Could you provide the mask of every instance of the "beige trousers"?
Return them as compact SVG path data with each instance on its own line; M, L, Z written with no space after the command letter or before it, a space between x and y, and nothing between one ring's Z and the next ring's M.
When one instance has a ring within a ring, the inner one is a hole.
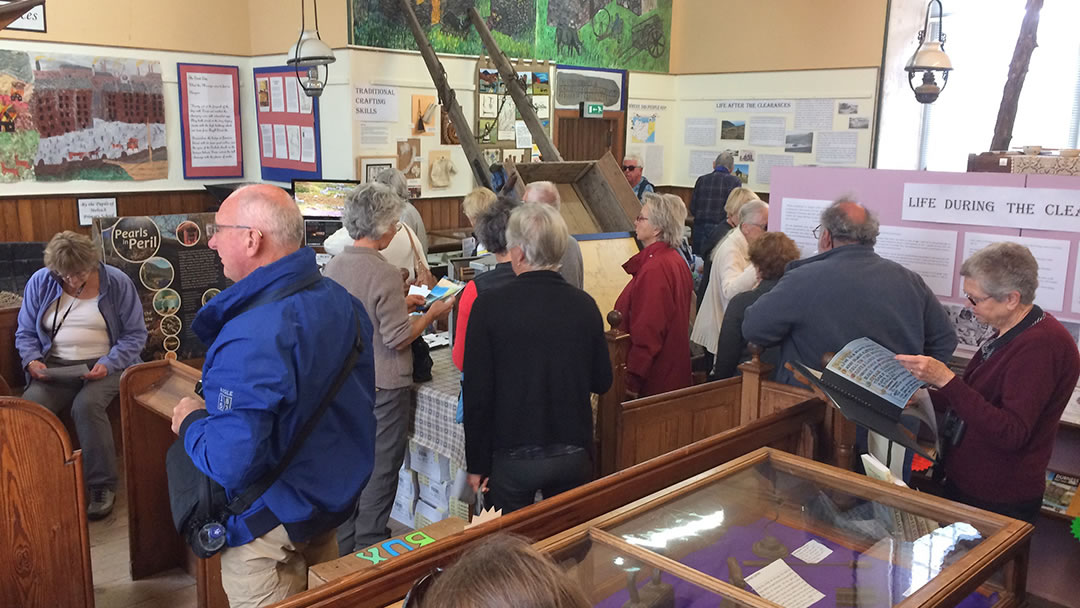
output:
M226 548L221 554L222 585L228 597L231 608L255 608L272 604L283 600L291 595L307 589L307 571L309 566L337 558L337 544L332 530L308 542L298 543L290 539L282 524L269 532L242 546Z

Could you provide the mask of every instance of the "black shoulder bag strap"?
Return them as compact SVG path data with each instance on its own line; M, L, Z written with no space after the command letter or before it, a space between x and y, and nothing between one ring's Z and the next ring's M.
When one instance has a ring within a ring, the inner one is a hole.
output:
M285 454L273 469L265 473L255 482L226 505L225 512L231 515L239 515L246 511L258 498L268 490L289 465L306 439L313 431L316 425L331 403L354 368L358 357L364 349L361 325L357 323L356 340L346 359L343 367L316 410L294 438Z

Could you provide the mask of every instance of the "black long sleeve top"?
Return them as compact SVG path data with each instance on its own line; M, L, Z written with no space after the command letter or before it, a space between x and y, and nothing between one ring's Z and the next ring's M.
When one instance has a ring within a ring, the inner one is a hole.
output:
M493 451L525 446L570 445L591 449L593 436L590 394L607 392L612 383L612 371L600 311L590 295L568 284L556 271L534 271L521 274L506 285L482 294L475 302L467 329L463 397L467 468L470 473L489 475Z

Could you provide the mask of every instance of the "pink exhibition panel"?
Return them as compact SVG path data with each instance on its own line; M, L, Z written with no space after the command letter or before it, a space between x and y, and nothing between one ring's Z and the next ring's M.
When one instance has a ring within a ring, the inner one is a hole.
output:
M814 254L817 242L810 233L817 224L821 209L838 198L852 198L876 212L882 227L876 250L883 256L896 261L921 274L941 300L955 310L965 302L959 270L965 257L994 241L1013 240L1029 247L1040 263L1040 287L1035 300L1042 308L1068 320L1080 319L1080 283L1076 279L1080 249L1080 177L983 173L955 173L819 167L782 167L772 172L769 230L783 230L799 244L805 256ZM958 223L948 223L954 217Z

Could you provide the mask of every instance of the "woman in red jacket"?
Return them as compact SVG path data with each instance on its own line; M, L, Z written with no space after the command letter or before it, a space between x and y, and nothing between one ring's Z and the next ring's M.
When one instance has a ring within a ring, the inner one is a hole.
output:
M642 250L622 266L632 277L614 306L623 316L623 326L630 334L630 348L627 358L627 392L631 397L651 395L686 387L691 384L691 370L689 340L689 320L693 281L688 265L678 249L682 241L683 227L687 212L684 204L678 198L646 193L643 198L643 206L635 222L636 236L643 246Z

